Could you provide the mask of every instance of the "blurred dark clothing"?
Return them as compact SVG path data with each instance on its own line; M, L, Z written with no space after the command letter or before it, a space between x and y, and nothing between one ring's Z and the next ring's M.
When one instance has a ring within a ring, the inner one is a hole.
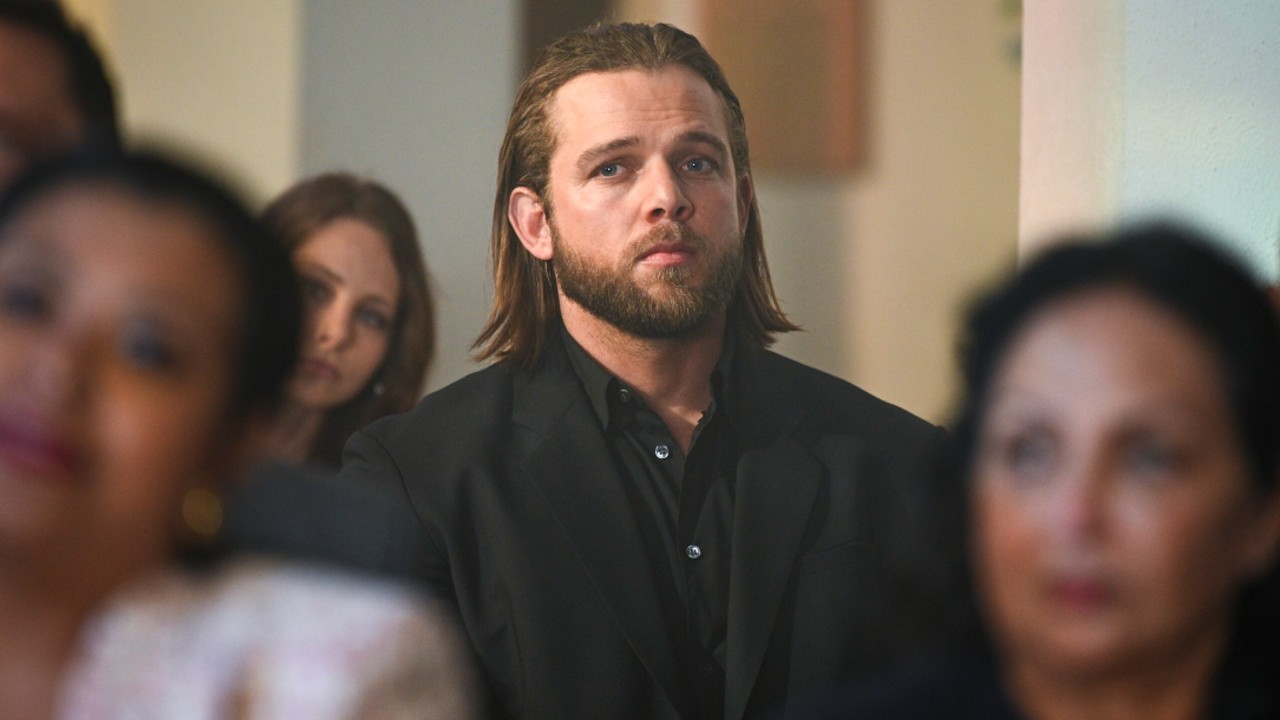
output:
M989 658L928 662L854 686L800 711L780 716L779 720L1027 720L1010 698L994 662ZM1255 672L1240 672L1236 663L1228 663L1217 682L1204 720L1277 720L1280 716L1280 688L1272 677L1269 681Z
M420 521L399 497L378 484L345 482L324 469L271 462L258 469L224 498L224 520L217 554L224 556L259 555L315 563L371 575L422 583L428 555L422 543Z
M815 703L810 707L782 716L780 720L851 720L855 719L894 720L1023 720L1005 692L993 665L983 661L964 662L960 661L948 662L938 660L914 666L910 669L862 683Z

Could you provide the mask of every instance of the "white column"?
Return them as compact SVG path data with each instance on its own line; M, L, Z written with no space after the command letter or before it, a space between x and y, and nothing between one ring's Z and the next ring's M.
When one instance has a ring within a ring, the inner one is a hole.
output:
M1274 281L1280 273L1280 90L1280 51L1275 34L1280 25L1280 3L1251 0L1206 3L1199 0L1032 0L1026 3L1022 142L1021 247L1030 251L1060 229L1135 220L1159 214L1179 217L1217 234L1264 278Z
M417 224L437 307L437 355L429 376L429 388L437 388L479 367L469 359L469 348L488 315L492 291L487 261L498 152L517 82L519 6L509 0L414 0L370 3L341 0L303 0L304 46L301 81L302 94L300 172L305 175L341 167L374 176L396 191L408 205Z

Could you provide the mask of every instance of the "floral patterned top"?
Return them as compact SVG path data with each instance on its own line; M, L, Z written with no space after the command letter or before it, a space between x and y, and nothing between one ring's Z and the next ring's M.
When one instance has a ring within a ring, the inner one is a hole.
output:
M78 655L66 675L56 715L59 720L281 719L344 720L359 718L461 719L471 717L470 673L462 660L456 632L443 613L407 587L317 568L259 560L236 561L204 575L173 571L147 578L116 597L86 625Z

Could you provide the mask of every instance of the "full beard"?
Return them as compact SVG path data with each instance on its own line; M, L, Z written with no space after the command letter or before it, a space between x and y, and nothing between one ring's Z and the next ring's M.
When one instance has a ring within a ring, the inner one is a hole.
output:
M722 253L714 253L708 241L683 224L655 228L629 246L616 266L594 265L568 248L553 229L555 271L559 288L565 295L593 315L627 334L648 339L680 338L694 334L732 302L741 274L743 262L741 243L736 243ZM687 244L703 264L710 264L710 276L700 283L696 274L698 263L659 268L653 273L648 287L643 287L632 278L632 270L637 260L656 243L674 241Z

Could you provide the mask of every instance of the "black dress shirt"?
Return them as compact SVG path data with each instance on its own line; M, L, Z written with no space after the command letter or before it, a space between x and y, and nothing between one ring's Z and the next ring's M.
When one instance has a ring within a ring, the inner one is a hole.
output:
M691 685L701 718L723 718L724 678L733 505L733 479L738 456L729 411L730 402L723 378L728 378L732 349L728 342L710 378L712 400L694 430L689 452L686 457L658 414L646 406L638 394L594 360L566 331L564 337L569 358L600 422L616 467L627 484L627 495L642 531L665 603L667 621L680 647L680 660Z

